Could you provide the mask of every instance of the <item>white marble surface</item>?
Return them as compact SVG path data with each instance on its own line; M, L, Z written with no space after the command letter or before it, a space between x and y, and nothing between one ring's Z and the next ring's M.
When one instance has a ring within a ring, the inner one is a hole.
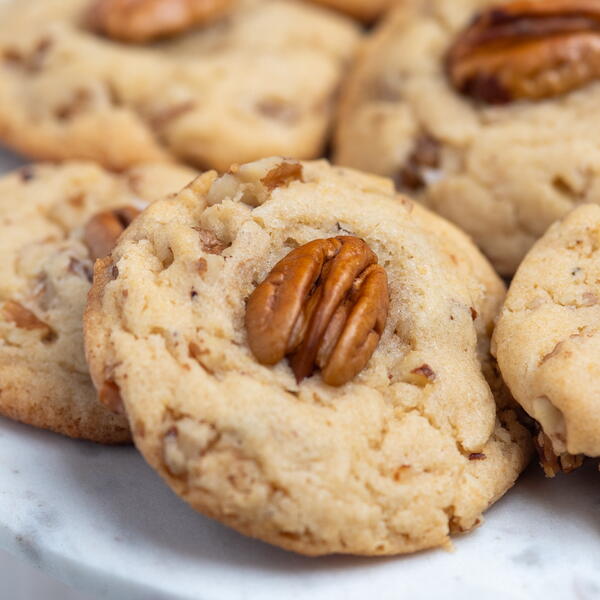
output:
M93 597L73 589L22 560L14 557L5 551L0 550L0 599L5 600L93 600Z
M593 464L570 476L547 481L535 466L503 500L488 512L485 525L475 532L456 540L456 552L435 551L404 558L386 559L333 558L305 559L245 538L192 511L168 489L132 448L107 448L63 438L0 418L0 548L94 597L121 600L343 600L439 599L526 600L530 598L600 600L600 475ZM0 171L19 162L0 152ZM0 600L14 600L18 594L6 595L7 588L0 581ZM46 596L22 596L23 600L46 600Z
M403 558L374 560L338 557L319 559L304 559L243 537L189 510L161 481L132 448L107 448L75 441L0 419L0 546L75 587L102 598L134 600L231 600L283 598L293 600L429 599L442 597L447 600L481 597L486 599L523 600L530 598L593 600L600 598L600 475L592 464L576 474L553 481L544 480L536 467L526 474L518 486L488 513L487 522L478 530L457 540L455 553L436 551Z

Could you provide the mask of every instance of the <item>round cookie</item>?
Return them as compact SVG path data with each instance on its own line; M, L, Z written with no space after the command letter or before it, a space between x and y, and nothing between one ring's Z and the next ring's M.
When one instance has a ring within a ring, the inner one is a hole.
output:
M494 335L495 352L503 375L514 396L530 415L537 420L559 458L569 455L600 456L600 370L598 359L600 347L600 207L593 204L578 208L552 227L535 245L524 260L513 280Z
M448 544L450 533L469 530L480 522L482 512L511 487L529 457L529 437L498 393L498 411L491 388L497 386L489 350L489 332L505 293L503 284L468 239L451 225L403 197L396 196L391 181L331 166L325 161L300 163L274 157L242 166L214 181L208 192L192 185L175 198L152 205L128 230L109 258L98 261L85 319L86 351L93 379L101 393L119 391L139 450L176 493L198 510L248 535L306 555L337 553L376 555L403 553ZM351 235L364 239L388 274L390 307L382 339L367 365L353 380L337 388L325 384L318 373L298 383L285 359L272 367L258 364L249 347L244 323L247 299L278 261L294 249L315 239Z
M0 179L0 364L0 414L36 426L71 436L107 443L126 442L131 438L126 419L113 413L100 404L90 379L83 352L82 318L87 294L91 284L93 265L87 245L86 225L94 215L113 208L132 207L140 209L150 202L179 189L193 177L194 171L168 166L141 166L119 175L111 174L92 164L74 162L63 166L31 165Z
M460 93L451 85L447 73L447 54L461 33L477 13L501 2L489 0L405 0L389 15L367 43L343 95L335 142L335 160L340 164L367 170L394 178L399 189L410 192L434 210L457 224L471 236L503 275L512 275L531 246L553 222L582 202L600 202L600 118L597 108L600 101L600 82L593 82L553 98L490 105ZM522 57L519 62L527 66L532 62ZM586 74L584 68L571 70Z
M320 156L331 124L333 100L348 62L353 56L359 40L358 26L341 15L325 12L304 2L289 0L235 0L225 17L162 41L144 44L122 44L95 32L88 23L90 10L99 0L21 0L12 2L0 12L0 140L26 155L53 160L76 158L93 159L110 168L122 169L143 162L178 159L198 166L227 170L232 163L256 159L275 153L304 158Z
M338 10L367 23L371 22L382 15L392 4L396 0L371 0L367 2L363 0L312 0L312 1L331 8Z

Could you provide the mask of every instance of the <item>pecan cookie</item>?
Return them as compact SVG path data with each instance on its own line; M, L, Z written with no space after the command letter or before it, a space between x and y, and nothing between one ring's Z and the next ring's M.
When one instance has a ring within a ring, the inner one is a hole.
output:
M109 168L122 169L141 162L178 160L198 166L226 170L233 163L256 159L276 153L303 158L320 156L331 121L335 95L349 60L353 57L360 35L358 26L346 17L321 10L297 0L13 0L0 14L0 140L24 154L50 160L74 158L94 159Z
M503 375L515 397L542 428L541 443L549 445L559 459L555 462L544 460L548 474L552 474L560 467L568 469L577 464L572 455L600 456L600 368L597 357L600 347L600 207L590 204L576 209L555 225L536 243L519 268L512 283L494 335L495 352Z
M492 0L405 0L386 20L368 43L345 91L336 139L336 162L393 177L399 189L409 192L468 232L503 275L513 274L523 256L552 223L582 202L600 202L600 117L597 109L600 99L600 4L595 0L516 0L500 2Z
M130 436L125 418L115 415L97 402L83 354L82 317L86 296L91 285L94 258L103 256L110 251L118 236L131 218L149 202L180 188L194 176L193 171L167 166L142 166L116 176L92 164L70 163L62 166L31 165L0 179L0 347L0 414L66 435L110 443L125 442Z
M383 14L396 0L310 0L319 4L338 10L367 23L371 22Z
M469 530L480 522L482 511L511 487L528 458L528 437L502 400L498 411L491 389L497 385L489 350L489 331L504 295L503 285L469 240L451 225L395 193L391 181L318 162L295 162L274 157L241 166L215 180L209 190L193 185L175 198L154 204L130 227L110 257L96 263L95 281L86 313L86 350L95 386L111 405L124 404L138 449L174 490L196 509L246 534L304 554L346 553L376 555L411 552L448 543L450 533Z

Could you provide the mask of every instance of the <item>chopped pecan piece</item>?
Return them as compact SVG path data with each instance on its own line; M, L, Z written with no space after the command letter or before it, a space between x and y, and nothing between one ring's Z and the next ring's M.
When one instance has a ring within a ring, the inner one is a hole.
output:
M195 230L199 233L201 246L204 251L210 254L220 255L229 245L223 242L211 231L200 227L196 227Z
M479 461L486 460L487 456L483 453L470 453L468 459L471 461Z
M498 104L520 99L541 99L556 96L576 89L600 77L600 3L596 0L514 0L490 8L478 16L459 37L449 52L447 65L450 79L455 88L461 92L481 101Z
M106 406L112 411L118 414L125 414L125 409L118 385L113 380L106 380L98 392L98 398L100 402Z
M92 269L89 264L87 264L73 257L71 257L69 261L68 270L71 273L77 276L85 279L91 283L93 278L93 273Z
M41 71L46 61L47 55L54 43L51 38L45 37L37 41L31 50L25 52L15 49L6 49L2 54L1 58L13 65L21 68L30 73L34 74Z
M122 232L127 228L140 211L131 206L121 208L107 211L98 214L91 218L85 226L84 237L84 242L90 251L90 256L94 261L110 254Z
M261 364L274 365L289 354L292 369L298 382L311 375L317 365L321 370L322 378L328 385L341 386L354 378L366 365L378 345L385 326L389 304L387 277L385 270L377 264L377 257L363 240L352 236L341 236L333 238L316 240L295 249L279 262L249 298L246 313L246 324L250 349Z
M424 364L412 370L407 378L408 382L421 387L424 387L429 384L435 382L437 378L437 374L433 370L428 364Z
M31 311L18 302L10 300L4 303L3 312L6 319L12 322L19 328L31 331L36 330L40 331L43 339L48 339L53 336L53 332L51 328L48 324L41 320Z
M298 180L302 180L303 168L302 164L298 162L290 162L286 161L281 163L272 169L261 179L261 183L270 191L280 187L286 186L293 181Z
M541 429L534 437L534 443L537 450L540 464L547 478L553 478L561 472L570 473L583 465L583 455L573 455L566 453L558 455L554 451L551 440Z
M225 14L234 0L95 0L90 13L90 24L92 28L114 39L126 42L141 43L183 32L195 26L207 23Z
M423 134L417 138L414 148L404 164L394 178L396 186L399 190L419 191L426 186L426 173L428 169L439 169L441 161L441 145L439 141L427 134Z

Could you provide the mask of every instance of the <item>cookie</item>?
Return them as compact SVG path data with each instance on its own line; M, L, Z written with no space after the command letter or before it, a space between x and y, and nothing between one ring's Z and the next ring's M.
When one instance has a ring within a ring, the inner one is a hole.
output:
M595 457L600 456L600 408L598 401L600 390L600 368L596 357L600 347L598 325L600 314L600 207L591 204L578 208L552 227L534 246L522 263L512 283L494 335L495 352L503 375L514 396L530 415L538 421L558 458L581 454Z
M321 155L333 112L333 102L342 77L359 41L359 28L346 17L320 10L306 3L289 0L235 0L226 15L168 39L142 44L126 44L114 41L90 25L90 11L100 0L23 0L12 2L0 15L0 140L17 151L38 158L56 160L79 158L96 160L108 168L123 169L141 162L178 160L205 168L228 169L232 163L251 160L275 153L304 158Z
M101 218L111 225L109 209L119 209L113 224L119 232L122 227L118 219L126 220L131 213L169 192L178 190L193 177L193 171L169 166L141 166L119 175L111 174L93 164L73 162L62 166L40 165L28 166L0 179L0 348L0 414L26 423L70 436L108 443L127 442L130 438L126 419L113 413L97 402L84 357L82 329L82 317L93 269L92 253L102 253L108 239L102 236Z
M600 98L599 72L595 72L600 14L597 3L584 0L497 3L492 0L405 0L386 18L367 44L345 90L337 128L335 162L395 178L398 188L415 196L469 233L502 275L512 275L533 243L558 219L582 202L600 202L600 120L597 109ZM487 41L496 39L498 51L486 47L477 54L477 45ZM526 7L547 13L527 19ZM467 27L479 13L484 15L465 33ZM538 36L528 37L537 25ZM569 26L580 17L577 28Z
M495 386L488 333L504 296L503 284L468 239L451 225L395 193L391 181L331 166L325 161L301 163L272 157L236 168L207 187L193 185L173 199L154 204L132 225L109 258L98 261L85 319L86 351L93 379L102 397L123 402L138 449L175 492L201 512L251 536L306 555L337 553L376 555L405 553L449 543L449 534L469 530L480 522L482 512L512 485L529 457L528 437L509 408L496 406L490 386ZM287 312L310 286L304 268L343 245L335 264L326 262L303 315L315 315L306 331ZM382 296L382 279L357 278L340 306L329 302L336 285L323 282L347 276L349 265L365 259L368 273L386 274L388 295ZM314 323L324 319L328 327L312 357L323 369L296 369L302 349L309 348ZM273 357L287 340L290 322L301 338L298 352L290 360ZM331 322L325 317L320 299L337 309ZM270 350L263 332L276 337ZM280 276L269 272L280 260ZM339 324L343 328L337 337L330 332ZM336 320L349 307L349 317Z
M368 23L373 21L384 13L392 4L395 0L370 0L368 3L363 0L312 0L312 1L330 8L340 11L360 20Z

